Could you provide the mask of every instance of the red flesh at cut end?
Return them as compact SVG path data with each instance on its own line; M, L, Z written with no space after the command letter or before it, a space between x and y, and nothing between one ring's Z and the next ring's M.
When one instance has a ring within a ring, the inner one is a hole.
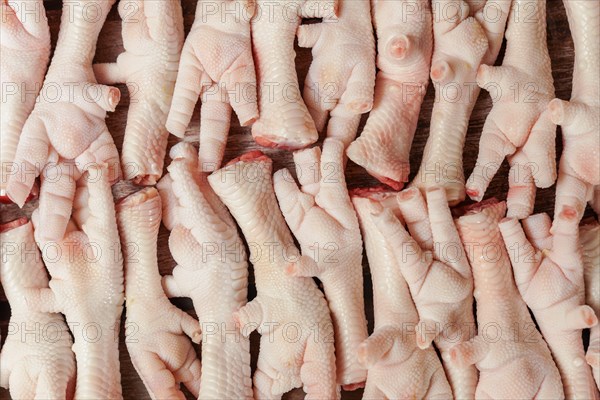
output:
M254 139L257 144L264 147L290 151L302 149L310 145L312 143L300 144L288 143L282 142L278 143L271 140L265 137L260 136L256 136Z
M239 162L243 162L262 161L269 162L272 160L259 150L255 150L246 153L238 157L233 159L225 165L228 166L235 164Z
M372 194L388 193L391 191L384 186L382 185L379 186L364 188L359 188L351 189L349 192L350 196L355 197L359 197L370 198Z
M477 203L455 208L452 210L454 217L460 217L466 215L476 214L484 209L499 203L499 201L495 198L490 198Z
M39 191L39 189L37 183L35 183L32 188L28 196L25 201L25 203L27 203L32 200L33 200L38 197ZM0 195L0 203L3 204L13 204L14 202L10 198L5 191L2 191Z
M0 224L0 233L3 233L27 224L28 220L26 217L21 217L17 219L3 224Z

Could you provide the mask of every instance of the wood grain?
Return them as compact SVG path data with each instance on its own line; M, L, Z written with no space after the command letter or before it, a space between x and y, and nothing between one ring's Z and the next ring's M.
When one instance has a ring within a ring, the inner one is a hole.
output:
M561 0L548 0L548 42L552 62L557 98L570 99L573 65L573 45L564 8ZM482 91L471 118L464 153L464 165L466 176L470 173L476 161L479 137L483 124L492 104L486 92ZM95 62L112 62L123 49L121 35L121 23L115 4L100 35ZM417 171L428 135L434 95L431 85L424 102L411 152L411 179ZM132 364L125 347L123 331L120 342L120 351L123 392L125 399L150 399ZM248 128L242 128L234 117L224 160L229 160L247 151L259 148L253 141ZM118 109L107 117L107 125L118 147L122 145L129 99L125 85L121 85L122 97ZM349 161L347 169L347 181L350 188L369 186L378 183L361 168ZM161 274L168 274L175 264L168 251L168 232L162 227L159 237L159 265ZM59 27L62 3L56 0L50 0L45 3L51 29L53 46L56 42ZM506 198L508 166L505 162L487 192L489 197ZM0 205L0 222L6 222L22 215L30 215L38 203L32 202L22 210L13 205ZM538 191L535 211L552 213L554 205L554 187ZM373 322L371 282L366 258L363 264L365 280L365 297L370 332ZM291 154L286 152L260 148L274 160L275 169L293 166ZM304 79L311 61L310 50L297 48L297 69L300 82ZM0 326L3 340L6 336L10 309L2 291L0 295ZM196 2L192 0L182 0L186 34L193 23ZM186 135L186 141L197 141L199 126L199 110L198 106ZM115 196L120 197L138 189L126 182L115 185ZM258 351L258 335L252 334L252 359L254 368ZM298 389L283 397L289 399L303 399L303 390ZM177 300L175 304L193 313L191 301ZM343 394L343 399L360 399L363 393L358 391ZM251 299L256 295L252 276L249 293ZM0 399L8 398L7 391L0 389ZM169 147L176 143L177 138L170 136ZM560 149L560 128L557 143ZM362 121L360 131L366 120L366 115ZM503 50L497 63L502 60Z

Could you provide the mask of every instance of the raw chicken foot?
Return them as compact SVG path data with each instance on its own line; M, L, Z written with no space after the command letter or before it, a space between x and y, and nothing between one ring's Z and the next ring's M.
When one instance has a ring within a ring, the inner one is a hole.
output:
M72 210L76 184L82 172L96 165L104 167L101 172L109 175L108 181L112 183L118 180L121 174L116 147L104 121L107 111L114 111L120 97L118 88L97 84L92 68L97 38L114 0L65 0L63 4L63 13L57 46L43 86L34 109L24 125L15 156L16 172L10 176L6 190L9 198L22 207L34 184L36 177L41 175L39 217L42 222L35 234L42 240L59 240L63 238ZM98 12L97 18L88 18L88 7Z
M162 175L168 135L165 125L171 103L183 41L183 18L179 1L173 0L150 1L134 0L119 1L119 13L122 19L122 33L125 52L119 55L115 64L94 64L94 73L99 82L105 84L126 83L130 91L130 103L122 151L122 166L125 179L131 179L137 184L153 186Z
M73 216L62 239L57 242L48 242L39 237L40 213L36 210L33 216L36 238L51 277L48 288L28 289L27 305L30 309L42 312L61 312L66 316L66 320L75 337L73 348L76 357L77 371L75 399L122 399L120 381L118 339L119 326L123 305L123 273L121 252L115 212L108 171L91 166L78 182Z
M134 366L141 378L152 399L186 399L179 387L179 382L183 382L193 395L197 398L200 385L200 363L188 337L197 343L201 342L199 322L170 303L161 286L161 277L158 271L157 254L157 242L161 216L161 202L157 190L153 188L146 188L120 201L117 205L117 219L124 257L127 326L135 327L136 336L126 339L127 348Z
M169 242L172 255L178 264L171 275L163 277L163 285L167 294L172 297L191 297L202 328L202 372L199 399L253 399L250 360L249 339L241 336L233 316L247 301L248 267L245 250L232 217L208 184L206 177L199 169L197 152L192 145L181 143L170 149L173 161L169 167L169 183L161 183L161 191L165 191L163 198L171 193L175 201L166 204L176 215Z
M253 152L244 155L207 178L210 184L237 221L251 249L250 258L253 264L257 291L257 297L239 310L236 315L242 334L246 336L256 329L262 335L257 367L254 377L254 394L256 399L280 399L283 393L303 385L307 399L339 399L339 391L337 387L332 324L327 302L311 277L291 277L284 271L305 263L316 266L310 257L300 255L293 242L292 236L279 209L273 188L272 173L272 161L260 152Z
M30 309L26 300L26 292L32 288L42 288L48 286L47 274L34 239L32 224L25 217L0 226L1 258L0 275L5 293L11 308L10 327L8 336L0 354L0 386L10 390L10 394L13 399L71 399L75 388L75 359L71 349L72 343L71 335L62 315L55 313L38 312Z
M355 138L360 120L360 115L372 110L376 68L375 63L375 45L370 14L371 14L369 1L341 1L337 18L332 15L324 17L322 23L301 25L298 29L298 44L302 47L312 47L313 59L304 86L303 98L319 132L324 129L328 114L331 113L328 129L327 137L334 137L344 142L344 149Z
M374 105L361 136L348 147L347 153L349 158L366 169L368 173L397 190L401 189L410 172L409 153L416 128L420 109L428 85L433 43L432 32L432 20L429 0L420 0L380 1L372 0L374 23L377 31L378 43L377 65L379 69L376 82Z
M251 125L258 117L258 111L256 91L256 77L251 45L250 22L255 10L254 0L198 0L195 21L185 42L182 54L173 101L166 125L170 133L182 138L192 116L198 97L202 97L200 128L200 147L199 151L200 165L203 171L212 172L220 167L227 141L229 131L232 107L236 113L242 126Z
M251 23L253 51L256 59L257 82L259 86L258 95L259 116L252 128L252 134L257 143L263 146L290 149L300 149L315 143L318 138L318 133L314 122L301 96L295 65L295 52L293 46L296 34L302 18L322 18L326 20L334 18L339 0L256 0L258 10ZM316 34L319 28L303 29L307 34L300 33L299 40L305 40L304 44L309 45L309 30Z
M316 276L322 281L334 324L337 368L337 381L347 390L353 390L363 386L366 379L366 371L357 361L357 348L368 337L367 324L364 307L362 265L362 242L357 218L348 194L344 172L344 143L337 139L329 138L324 141L322 156L318 147L300 151L294 153L294 159L302 190L300 190L287 169L278 171L274 177L274 188L282 212L290 229L301 245L302 254L311 256L315 263L302 263L290 264L285 271L290 275L307 277Z
M476 165L467 183L467 195L478 202L482 199L489 184L496 173L505 157L518 153L510 160L512 177L508 197L508 217L522 219L530 215L533 210L535 195L534 186L546 188L552 185L556 181L555 147L556 126L552 121L546 108L554 96L554 87L546 35L546 0L514 0L511 10L507 32L507 48L502 67L483 65L478 69L477 80L478 85L496 96L493 108L486 119L481 136L479 153Z
M472 268L474 279L474 294L477 305L478 334L474 339L451 348L448 354L449 362L459 365L470 365L475 364L480 372L475 399L563 399L564 395L560 375L547 345L535 325L525 303L517 290L498 224L506 211L506 204L493 199L470 207L464 216L459 218L457 226Z
M580 219L583 215L587 201L593 197L594 184L598 192L600 183L600 137L597 130L600 125L600 78L598 74L600 67L600 3L595 1L577 0L562 1L566 9L575 47L575 57L571 100L568 102L557 99L551 101L548 107L552 121L561 126L563 137L563 150L559 167L559 175L556 192L555 215L558 215L564 204L574 204ZM596 212L600 212L600 196L596 195Z
M473 313L473 278L457 231L449 209L445 190L438 188L429 189L426 193L427 203L417 188L411 188L397 194L398 206L407 225L410 235L390 210L378 209L373 217L373 221L384 236L407 283L419 314L419 322L416 328L416 343L420 349L428 348L433 339L442 354L444 367L455 398L474 398L477 381L477 372L474 366L459 366L446 362L448 351L455 344L469 341L475 334L475 325Z
M22 129L28 116L33 109L37 95L43 81L50 55L50 34L42 0L21 0L8 2L4 0L0 6L0 49L2 56L0 63L0 72L3 95L0 120L0 157L1 169L0 192L0 202L10 202L5 192L9 177L13 174L18 166L13 163Z
M523 298L532 311L543 335L548 343L561 374L566 397L570 399L598 399L599 395L589 366L586 362L582 339L582 329L592 327L598 324L598 319L593 309L585 304L584 281L584 270L578 234L578 214L572 206L564 206L554 223L555 228L554 235L550 234L551 221L547 214L537 214L524 220L524 230L516 219L507 219L499 225L513 265L515 280Z
M594 220L593 222L585 223L579 230L583 253L584 277L585 284L586 302L596 313L596 317L600 317L600 224ZM586 356L586 360L592 368L597 387L600 389L600 324L591 328L590 337L590 341Z
M436 99L432 113L430 132L419 171L411 184L423 190L432 187L442 187L446 190L449 203L453 205L465 199L464 174L462 156L470 116L480 91L476 84L477 70L480 64L493 64L500 50L510 6L512 0L484 1L446 0L432 0L433 15L434 49L432 59L431 78L436 87Z
M373 284L375 320L375 328L373 334L359 346L358 355L359 361L369 370L363 399L452 399L452 392L439 359L433 348L418 349L415 338L415 331L419 318L407 285L390 245L373 220L372 212L380 212L381 207L389 207L396 216L400 214L395 193L377 191L359 190L351 197L359 218L369 262Z

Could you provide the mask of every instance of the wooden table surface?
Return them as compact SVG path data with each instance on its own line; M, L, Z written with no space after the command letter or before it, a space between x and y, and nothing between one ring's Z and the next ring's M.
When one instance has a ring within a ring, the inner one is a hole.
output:
M551 58L557 98L570 99L573 65L573 45L564 8L561 0L548 0L548 43ZM471 118L464 153L465 175L469 175L476 161L480 132L492 104L487 92L482 91ZM112 62L123 50L121 35L121 20L114 5L99 37L95 62ZM421 112L411 154L411 180L418 169L429 130L429 124L434 98L433 88L430 84ZM125 399L150 399L132 364L125 347L123 331L121 335L120 353L123 393ZM234 116L225 157L225 162L246 151L259 148L253 141L248 128L242 128ZM120 84L122 94L121 101L115 112L108 115L107 124L120 150L122 144L129 100L126 87ZM347 181L350 188L369 186L377 184L361 167L349 162L347 169ZM161 274L168 274L175 264L168 250L168 232L162 227L159 236L159 265ZM56 43L60 21L62 3L58 0L50 0L45 2L52 35L52 44ZM508 166L505 162L487 192L488 197L506 198ZM38 202L31 202L22 211L13 205L0 205L0 222L6 222L22 215L30 215ZM547 212L552 214L554 205L554 187L538 191L535 212ZM365 280L365 300L370 332L372 331L373 319L372 289L366 257L363 264ZM274 160L275 170L284 167L293 167L292 155L287 152L260 148ZM300 83L304 81L311 59L310 50L297 48L297 69ZM10 315L10 307L2 291L0 297L0 325L3 341L7 334L7 326ZM196 4L195 0L182 0L186 34L193 23ZM196 141L199 128L199 107L197 107L185 140ZM138 189L127 183L120 183L115 186L116 197ZM252 337L252 360L254 368L258 351L258 335L254 333ZM192 302L178 299L173 302L193 314ZM304 397L302 389L296 389L283 397L289 399L299 399ZM344 399L361 399L362 390L342 394ZM250 299L256 295L252 275L249 289ZM0 388L0 399L9 398L7 391ZM169 147L176 143L177 138L170 136ZM557 137L557 144L560 148L560 128ZM503 50L497 62L502 61ZM359 133L366 119L365 115Z

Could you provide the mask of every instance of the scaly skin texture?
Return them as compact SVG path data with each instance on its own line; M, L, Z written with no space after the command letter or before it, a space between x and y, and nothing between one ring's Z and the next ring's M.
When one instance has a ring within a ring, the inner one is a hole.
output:
M381 209L373 217L373 221L386 239L395 256L396 261L407 283L419 314L419 322L416 328L416 343L419 348L426 350L434 339L445 361L449 350L455 344L469 341L475 333L475 325L473 313L473 278L457 231L448 207L446 193L442 188L428 189L427 194L427 204L418 189L412 188L399 193L397 197L399 210L407 224L410 235L390 210ZM444 361L444 367L455 397L463 399L475 397L475 390L477 383L477 370L473 365L459 366Z
M3 95L2 106L0 110L0 158L1 168L0 191L0 200L7 200L5 190L10 175L15 171L16 167L13 163L22 129L28 116L34 107L36 97L43 81L49 59L50 49L50 34L42 0L21 0L8 3L4 0L0 7L0 49L2 56L0 63L0 78Z
M75 399L122 399L119 366L118 333L124 298L122 258L113 199L107 171L96 167L91 167L78 181L73 216L62 239L56 242L48 242L37 236L42 222L37 209L33 216L36 238L51 277L48 288L32 288L28 290L27 302L30 309L42 312L61 312L66 316L66 320L75 338L73 348L77 364L77 371Z
M477 70L480 64L493 64L500 50L510 6L512 0L489 1L432 0L433 15L434 48L432 58L431 77L436 89L436 100L432 113L429 138L426 145L421 166L411 185L424 190L431 187L443 187L447 192L448 201L452 206L465 199L464 175L462 159L463 149L470 116L480 91L476 83Z
M37 177L41 174L39 217L42 222L36 236L43 240L59 240L63 238L72 211L76 182L82 173L96 165L105 166L111 184L119 179L121 173L118 152L104 121L107 111L114 111L121 95L117 88L98 84L94 76L92 65L98 35L114 0L68 0L63 3L63 11L58 41L53 58L34 109L24 125L15 156L17 171L9 179L6 191L10 199L22 207ZM89 18L90 8L98 13L96 18Z
M229 131L232 107L236 113L242 126L248 126L258 118L258 109L256 95L256 77L251 44L250 21L255 11L254 0L199 0L196 7L196 17L183 48L172 105L168 117L166 126L170 133L182 138L190 121L199 95L202 100L200 120L200 142L199 157L202 170L212 172L220 167L227 141Z
M552 121L546 108L554 96L554 86L546 35L546 0L514 0L511 10L506 34L507 46L502 66L498 67L483 65L478 69L477 80L478 85L496 96L493 108L487 118L481 135L478 159L472 174L467 182L467 193L471 199L478 201L482 199L489 184L499 168L504 158L518 152L516 160L511 160L511 174L517 175L516 169L522 169L519 179L511 182L508 196L511 200L508 204L508 218L526 218L533 210L533 204L535 197L531 195L531 186L546 188L553 185L556 179L555 150L556 125Z
M68 328L61 314L40 312L29 309L26 297L27 291L31 288L42 288L48 285L47 275L34 239L32 224L23 218L0 226L1 258L0 275L5 293L11 308L10 324L12 332L8 336L0 354L0 386L10 390L10 394L13 399L63 399L72 398L75 382L75 358L71 349L72 341Z
M373 334L359 346L358 355L360 362L368 368L368 376L363 399L452 399L452 392L439 359L432 347L421 349L417 347L414 329L419 321L418 314L392 248L374 222L372 212L379 212L379 208L388 204L396 216L400 214L393 192L367 192L353 195L352 200L358 215L368 257L373 283L375 326Z
M547 345L535 325L514 281L509 258L504 247L498 224L506 212L506 203L493 201L476 205L457 221L457 226L472 268L474 279L474 294L477 305L478 336L471 340L451 348L448 354L448 361L460 365L470 365L475 364L480 372L475 399L560 399L564 398L560 375Z
M298 44L302 47L311 47L313 59L304 84L303 98L319 132L324 129L328 114L332 117L328 124L328 137L335 137L342 141L345 148L355 138L360 120L360 115L372 110L376 70L375 61L375 43L371 18L369 1L341 1L337 18L332 15L324 17L322 23L301 25L298 29Z
M158 271L157 256L157 241L161 218L161 202L157 190L153 188L146 188L120 201L117 205L117 219L124 257L126 308L126 325L134 328L135 335L125 342L133 364L144 383L152 399L186 399L179 387L179 382L183 382L193 395L197 398L200 385L200 363L188 337L199 343L200 339L200 328L198 321L170 303L161 286L161 277Z
M322 281L334 324L337 369L337 381L347 390L353 390L363 386L366 379L366 371L357 361L357 348L368 336L363 294L362 243L358 221L347 191L344 173L344 144L336 138L327 138L324 143L322 156L318 147L300 151L294 153L294 159L302 190L300 190L287 169L279 170L274 177L274 188L282 212L290 229L299 242L303 254L312 258L315 263L291 264L285 272L295 276L307 277L316 276Z
M581 226L579 230L582 250L584 269L585 292L586 302L595 312L597 317L600 317L600 224L594 220ZM590 334L590 341L586 356L586 360L592 368L597 387L600 389L600 324L592 328Z
M162 175L168 135L165 125L171 103L183 41L183 19L180 3L175 0L149 1L135 0L126 0L119 3L119 13L122 19L122 33L125 52L118 56L116 63L94 65L94 72L98 82L105 84L126 83L131 90L126 129L122 148L121 159L124 178L142 185L154 185Z
M169 240L169 246L174 259L178 264L171 275L163 277L165 292L171 297L190 297L199 318L202 335L202 372L199 399L253 399L250 362L249 339L240 335L233 314L247 303L248 265L244 246L238 234L235 223L227 210L210 187L205 175L199 169L197 153L192 145L181 143L171 149L172 164L168 167L170 183L163 183L161 190L170 191L175 201L163 205L177 215Z
M538 214L527 218L523 223L523 228L516 219L507 219L499 225L513 265L515 280L521 295L533 313L540 329L551 350L561 374L566 398L571 399L599 399L599 395L589 366L586 362L582 338L582 329L597 325L598 319L593 309L585 304L584 279L584 269L580 247L578 231L578 216L573 206L565 206L554 222L555 230L553 235L549 234L551 222L547 214Z
M552 121L561 126L563 138L563 151L560 162L556 194L555 215L558 215L564 204L574 204L581 219L585 208L585 203L593 197L593 185L600 185L600 137L597 132L600 121L600 78L597 73L600 68L600 5L597 1L573 0L562 1L566 9L575 49L575 55L571 102L554 99L548 106ZM596 211L600 211L600 201L596 200Z
M350 145L347 152L349 158L366 169L374 177L397 190L401 189L410 172L409 154L417 124L420 108L428 86L433 43L430 0L382 0L372 0L373 17L378 39L377 66L379 70L376 81L374 105L361 136Z
M208 177L210 185L228 208L240 227L251 249L250 259L254 266L257 297L239 310L236 316L243 335L248 336L255 328L262 335L257 367L254 377L254 395L256 399L280 399L283 393L297 387L303 386L307 399L339 399L339 391L337 387L332 323L325 297L310 277L293 277L285 272L295 264L315 264L310 257L300 255L293 242L292 236L279 209L273 188L272 173L272 160L258 152L245 155Z
M302 18L319 18L330 19L335 17L338 0L257 0L257 12L251 23L252 31L252 44L256 65L258 89L258 105L260 116L252 127L252 134L257 143L263 146L290 149L299 149L310 145L317 141L318 135L314 122L301 96L295 65L294 39Z

